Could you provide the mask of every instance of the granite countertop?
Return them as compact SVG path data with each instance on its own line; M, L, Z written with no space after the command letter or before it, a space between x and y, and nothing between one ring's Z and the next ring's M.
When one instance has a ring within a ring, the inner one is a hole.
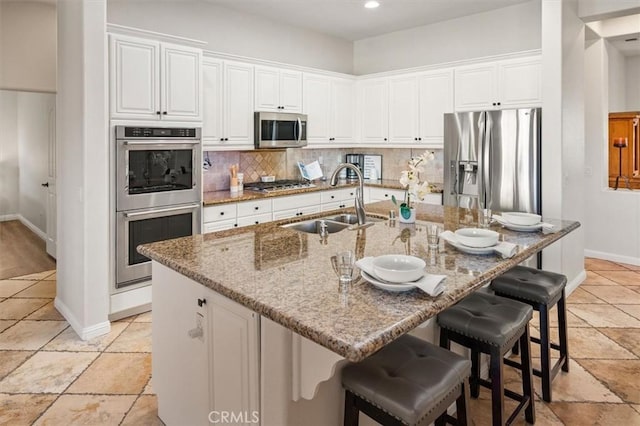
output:
M352 361L361 360L490 281L497 276L580 226L578 222L543 219L556 226L556 233L518 233L493 225L492 229L500 232L502 239L519 245L518 252L512 259L502 259L494 255L467 255L444 243L435 255L427 250L425 227L427 222L441 223L449 230L473 225L473 212L467 209L419 204L417 208L417 221L414 226L383 220L361 231L345 230L329 235L325 243L317 235L301 233L278 226L284 223L300 221L300 218L203 235L198 235L139 246L139 252ZM444 293L434 299L416 289L402 293L392 293L377 289L360 278L347 289L341 291L330 261L332 254L345 249L354 250L359 257L393 253L414 255L426 260L428 273L447 275ZM389 200L366 205L367 213L385 216L394 206ZM303 219L328 216L331 212L307 216Z
M357 181L348 180L340 180L336 186L332 187L328 181L317 181L313 182L316 187L307 188L291 189L291 190L266 193L259 192L246 189L241 193L232 196L228 190L220 191L203 192L203 204L204 206L252 200L286 196L310 192L336 189L344 187L358 186ZM394 189L403 189L398 180L386 179L374 181L365 180L363 184L367 187L376 187ZM436 183L434 191L436 193L442 192L440 185Z

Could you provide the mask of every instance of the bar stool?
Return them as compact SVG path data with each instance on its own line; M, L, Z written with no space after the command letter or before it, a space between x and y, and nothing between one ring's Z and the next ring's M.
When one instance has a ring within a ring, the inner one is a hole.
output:
M541 370L533 369L533 373L542 378L542 392L544 401L551 402L552 398L551 384L561 367L564 372L569 372L569 361L567 335L567 325L565 291L567 280L566 276L551 272L520 266L516 266L493 280L491 287L497 295L516 300L528 304L535 310L539 312L540 322L540 338L531 337L531 341L540 344L541 350ZM559 344L551 342L549 326L549 311L557 303L559 335ZM561 356L552 367L550 349L558 350ZM518 365L514 361L508 360L508 365ZM518 353L516 345L514 352Z
M470 382L471 397L475 398L479 397L479 385L492 389L492 413L493 425L510 424L524 408L527 422L535 423L534 399L532 378L528 322L532 316L532 308L523 303L481 292L477 292L468 296L458 303L438 314L437 320L440 327L440 346L449 349L451 340L471 350L472 368ZM519 339L522 348L520 369L522 374L522 396L504 387L503 365L505 355ZM480 378L480 353L490 354L490 382ZM505 422L504 403L505 396L518 401L519 405Z
M468 409L468 380L471 366L469 361L454 353L410 335L404 335L399 338L376 353L360 362L346 366L342 371L342 383L345 390L344 426L358 426L360 411L383 425L427 425L434 421L437 426L449 423L467 426L469 420ZM447 408L456 401L457 413L457 420L447 414Z

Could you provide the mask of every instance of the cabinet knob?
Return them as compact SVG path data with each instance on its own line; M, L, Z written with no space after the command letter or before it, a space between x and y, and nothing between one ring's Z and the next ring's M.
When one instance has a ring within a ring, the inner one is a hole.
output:
M255 206L254 209L255 210L257 211L259 208L258 206Z
M501 104L501 102L498 102L497 105L500 106Z
M198 298L197 301L198 306L201 307L204 305L206 305L206 299L203 298L203 299Z
M224 138L220 138L220 141L224 141Z
M163 111L162 115L163 113L163 115L167 115L167 111Z
M228 141L228 138L224 138L225 141Z
M256 226L258 223L259 225L259 221L255 221Z
M419 137L418 140L421 141L421 137Z
M492 104L492 106L496 106L497 105L494 101Z
M224 212L220 212L220 215L223 216L224 214Z
M161 111L156 111L157 116L158 115L161 115Z
M234 227L238 227L238 226L237 222L235 225L234 223Z
M385 141L387 141L387 138L382 139Z

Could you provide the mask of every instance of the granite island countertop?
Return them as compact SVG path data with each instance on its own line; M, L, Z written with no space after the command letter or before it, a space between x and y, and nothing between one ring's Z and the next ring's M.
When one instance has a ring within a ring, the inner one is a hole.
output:
M415 225L400 224L396 221L380 220L370 227L357 231L345 230L332 234L323 243L318 235L302 233L279 226L285 223L300 221L300 218L237 229L164 241L140 246L138 250L146 256L233 300L352 361L362 360L490 281L497 276L580 226L579 222L555 220L545 217L544 221L556 225L555 233L525 233L510 231L495 225L490 228L499 232L503 240L518 244L518 253L510 259L502 259L495 255L467 255L442 242L438 253L428 252L424 226L430 222L442 223L449 231L473 225L473 212L467 209L419 204L417 208L417 221ZM355 281L349 288L341 290L329 258L339 250L353 249L359 257L394 253L415 255L427 261L427 272L446 275L445 290L440 296L433 298L416 289L402 293L392 293L377 289L362 279ZM384 201L366 205L367 213L385 217L394 206L391 202ZM330 211L301 218L306 219L329 216Z

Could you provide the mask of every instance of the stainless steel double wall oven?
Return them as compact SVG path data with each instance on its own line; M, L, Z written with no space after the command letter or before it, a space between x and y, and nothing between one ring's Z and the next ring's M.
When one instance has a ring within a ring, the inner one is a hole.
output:
M148 279L151 275L151 262L135 250L141 244L192 235L200 232L200 216L202 192L200 187L202 163L200 128L164 128L116 126L116 176L115 180L116 194L116 289L121 289Z

